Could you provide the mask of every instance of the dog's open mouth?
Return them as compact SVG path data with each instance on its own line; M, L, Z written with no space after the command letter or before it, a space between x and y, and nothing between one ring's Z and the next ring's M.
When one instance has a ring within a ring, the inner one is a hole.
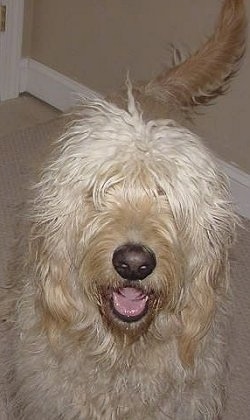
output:
M112 291L111 298L111 305L113 312L117 317L123 321L128 322L134 322L139 320L147 313L148 307L149 296L140 289L132 287L124 287Z

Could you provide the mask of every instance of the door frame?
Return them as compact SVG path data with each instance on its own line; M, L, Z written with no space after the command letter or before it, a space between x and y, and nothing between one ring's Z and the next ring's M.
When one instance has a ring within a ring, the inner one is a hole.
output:
M9 99L15 98L19 95L20 89L20 77L21 71L20 66L22 50L23 27L24 5L24 0L0 0L0 5L6 5L6 29L4 32L0 32L0 102Z

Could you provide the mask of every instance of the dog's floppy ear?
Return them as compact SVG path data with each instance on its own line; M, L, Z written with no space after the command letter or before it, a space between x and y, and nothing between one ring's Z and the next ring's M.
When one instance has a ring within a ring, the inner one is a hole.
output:
M164 71L145 86L145 94L157 100L168 103L171 102L178 104L185 109L194 107L201 104L206 104L217 96L225 92L228 86L230 80L237 70L245 49L246 23L246 17L244 4L244 0L224 0L223 6L217 26L214 33L202 47L194 54L184 61L169 70Z
M203 267L199 267L200 271L193 280L191 285L186 291L185 303L181 315L183 330L178 342L180 357L184 365L192 365L194 361L196 351L199 342L205 337L209 330L213 321L216 309L216 305L219 304L220 296L224 296L228 285L227 274L227 258L226 255L222 261L214 259L214 261L209 263L207 262Z
M184 273L179 303L176 308L180 318L180 334L178 338L178 345L180 357L184 365L192 365L196 358L197 352L209 336L210 331L217 326L217 312L222 310L227 299L228 293L228 253L234 239L236 226L238 222L238 218L234 211L227 177L221 171L217 164L213 161L204 147L198 142L195 149L189 148L189 157L195 156L196 164L186 166L179 164L179 174L171 178L171 183L167 182L161 184L173 216L180 245L183 250L183 273ZM186 154L184 160L187 164Z
M215 328L216 313L218 309L222 311L225 299L228 294L228 251L234 237L235 228L237 221L237 217L230 208L230 204L223 203L211 198L211 202L205 210L200 209L200 214L196 214L194 220L187 229L185 235L189 235L189 253L187 250L187 263L188 279L184 287L181 316L183 330L179 338L179 351L182 362L186 365L192 365L194 361L195 356L199 342L205 338L211 328Z
M75 278L76 257L75 248L79 231L79 224L83 222L81 216L84 212L79 212L77 208L83 209L85 205L85 198L81 187L77 187L80 182L70 185L71 169L75 162L67 156L68 150L64 153L62 148L57 145L47 166L43 168L39 177L39 181L34 187L30 215L29 242L29 258L30 276L33 283L36 296L36 306L41 316L41 321L45 329L53 335L58 327L62 328L76 323L81 313L78 304L79 291L77 289ZM76 188L81 190L76 192Z
M34 220L31 230L30 239L29 256L33 274L36 283L35 286L37 292L37 308L41 314L41 321L45 329L50 335L56 333L56 326L66 326L72 323L77 314L76 303L73 297L73 285L69 285L70 271L72 269L66 249L62 232L57 235L53 229L53 221L49 221L42 223Z

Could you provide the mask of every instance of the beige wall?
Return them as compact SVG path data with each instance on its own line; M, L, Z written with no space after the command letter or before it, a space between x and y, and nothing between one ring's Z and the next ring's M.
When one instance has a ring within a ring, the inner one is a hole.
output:
M22 55L26 57L31 55L31 44L33 37L32 30L33 32L33 8L34 0L24 0L24 18L23 29L24 27L23 34L23 35Z
M221 4L220 0L52 0L26 0L23 53L91 88L104 93L121 85L129 68L132 79L146 79L157 73L167 58L168 42L172 42L178 45L194 48L198 46L212 30ZM249 83L250 63L248 55L243 69L233 84L231 92L225 97L220 99L216 105L206 110L206 114L197 120L198 129L209 141L209 145L225 160L237 164L244 170L250 172L250 143L248 130L250 91ZM250 0L245 1L250 10Z

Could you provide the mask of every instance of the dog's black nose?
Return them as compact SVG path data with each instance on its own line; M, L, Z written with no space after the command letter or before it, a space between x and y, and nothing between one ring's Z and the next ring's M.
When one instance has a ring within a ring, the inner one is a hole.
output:
M112 263L115 269L122 278L129 280L142 280L152 273L156 265L156 260L155 255L153 251L139 244L128 243L116 249L113 255Z

